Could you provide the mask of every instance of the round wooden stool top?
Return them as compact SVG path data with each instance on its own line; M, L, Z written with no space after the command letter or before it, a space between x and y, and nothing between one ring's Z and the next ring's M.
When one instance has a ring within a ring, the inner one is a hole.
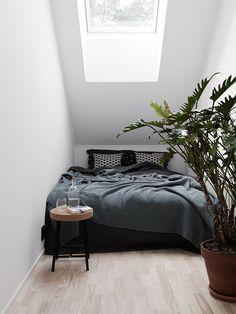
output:
M53 208L50 212L50 217L52 220L61 221L69 221L67 222L80 221L90 219L93 215L93 211L89 211L82 213L69 213L65 211L58 210L57 208Z

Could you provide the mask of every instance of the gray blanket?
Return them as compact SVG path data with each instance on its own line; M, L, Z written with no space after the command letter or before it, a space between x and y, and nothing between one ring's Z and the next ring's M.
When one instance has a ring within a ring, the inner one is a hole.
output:
M201 242L206 239L212 237L212 220L208 212L204 195L199 184L193 178L174 173L164 169L155 168L151 165L146 164L130 167L125 167L113 169L101 169L93 171L75 167L62 176L60 181L48 197L47 202L47 211L55 206L56 199L59 192L63 191L67 192L71 183L71 176L76 176L76 183L79 188L81 204L91 206L94 210L94 215L92 219L95 223L114 227L131 229L150 232L178 234L187 239L194 245L199 248ZM78 225L75 223L63 225L61 241L64 242L70 240L78 235Z

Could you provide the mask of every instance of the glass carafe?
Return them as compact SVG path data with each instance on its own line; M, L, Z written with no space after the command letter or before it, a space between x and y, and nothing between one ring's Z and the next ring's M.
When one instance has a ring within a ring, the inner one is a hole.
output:
M68 207L75 207L79 206L79 190L75 183L75 179L73 176L72 180L72 184L69 189L68 192Z

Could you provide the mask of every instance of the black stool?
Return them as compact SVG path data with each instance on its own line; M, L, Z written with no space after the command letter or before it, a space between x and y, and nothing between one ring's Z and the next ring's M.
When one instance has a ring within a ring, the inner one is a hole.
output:
M59 248L71 248L69 256L74 258L79 257L85 257L86 267L87 272L89 269L89 261L88 263L89 255L88 237L87 230L87 220L91 218L93 215L93 211L90 211L82 213L74 213L72 214L65 211L61 211L56 208L55 208L50 211L50 218L56 222L56 232L54 248L53 256L52 265L51 271L54 272L55 268L55 263L56 259L68 257L68 254L66 255L59 254ZM83 229L84 237L84 244L80 245L66 245L60 246L60 242L61 222L76 222L77 220L80 224L81 229ZM72 252L73 248L79 248L79 247L84 249L85 254L73 254L72 256Z

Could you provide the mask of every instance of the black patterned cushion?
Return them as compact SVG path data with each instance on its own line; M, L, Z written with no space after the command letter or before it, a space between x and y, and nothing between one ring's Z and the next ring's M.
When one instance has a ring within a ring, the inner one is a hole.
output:
M106 167L110 167L121 166L121 163L122 153L112 154L102 154L96 153L92 156L94 156L94 168Z
M162 161L165 155L165 152L135 152L136 162L137 163L149 162L154 163L163 167L165 167L168 165Z
M110 167L114 166L114 164L123 166L127 166L135 163L136 161L134 151L126 150L115 150L89 149L91 150L87 150L88 156L88 167L91 169L97 168L97 166L102 164L102 166L98 166L101 167ZM95 165L95 161L96 159L96 163ZM99 159L100 161L97 160Z

